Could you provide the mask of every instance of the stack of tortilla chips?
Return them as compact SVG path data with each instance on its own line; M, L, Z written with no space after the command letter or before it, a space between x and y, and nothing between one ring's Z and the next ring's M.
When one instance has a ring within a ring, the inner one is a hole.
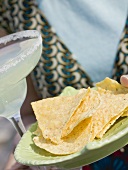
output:
M32 103L32 107L36 116L38 124L37 130L34 133L35 135L33 139L34 143L39 147L44 149L49 152L56 155L65 155L74 153L79 151L83 149L86 145L88 143L92 141L96 138L102 138L106 132L116 121L118 119L123 116L128 116L128 88L126 88L121 85L114 80L107 78L104 80L96 84L96 88L81 89L74 93L74 95L69 95L65 96L61 95L57 97L49 98L38 101Z

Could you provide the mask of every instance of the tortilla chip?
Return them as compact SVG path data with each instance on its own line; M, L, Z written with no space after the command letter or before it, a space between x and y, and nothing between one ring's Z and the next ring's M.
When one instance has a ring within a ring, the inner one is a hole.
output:
M83 149L86 144L90 141L91 133L91 118L87 118L89 119L84 120L76 127L74 129L69 135L62 139L61 143L57 144L51 142L51 140L48 140L44 138L43 137L40 129L36 130L39 132L38 135L33 138L34 143L39 147L46 150L47 151L53 154L58 155L65 155L74 153L79 151Z
M89 90L87 91L85 100L83 100L72 116L68 122L67 123L62 132L62 137L67 136L74 128L75 127L82 121L86 118L91 117L98 107L99 107L100 103L100 98L99 93L95 90L91 89L87 89Z
M120 84L116 81L107 77L108 78L106 78L102 81L98 83L96 83L96 87L98 87L102 88L106 90L108 90L115 94L124 94L128 93L128 88L125 87Z
M51 139L51 141L58 144L60 142L61 142L62 131L66 124L68 122L75 111L79 106L84 99L85 99L87 90L86 89L83 89L79 90L78 94L71 96L61 96L50 98L45 99L35 102L31 103L32 105L32 107L36 116L36 118L38 122L39 128L41 129L43 137L46 139Z
M128 93L128 88L125 87L118 83L118 82L107 77L108 78L106 78L102 81L96 84L97 87L100 87L104 89L112 91L114 94L119 94L120 93L124 94ZM121 117L128 116L128 111L124 111L126 112L122 114Z
M112 94L114 93L108 90L103 89L99 87L97 87L97 91L98 91L101 97L101 102L100 106L93 115L92 120L92 139L93 139L98 135L99 131L100 133L103 129L104 133L105 133L108 128L104 128L106 127L104 126L108 127L109 122L115 118L115 121L119 115L128 107L128 94L120 94L120 92L117 96L117 94Z
M105 133L116 121L120 116L122 116L123 113L120 113L120 114L111 119L105 126L96 136L96 138L102 138Z

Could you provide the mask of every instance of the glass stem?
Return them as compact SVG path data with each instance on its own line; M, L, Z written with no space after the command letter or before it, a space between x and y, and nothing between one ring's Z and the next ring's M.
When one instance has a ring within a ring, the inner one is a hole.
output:
M26 130L23 124L20 114L16 115L16 116L11 118L10 120L17 131L21 137L22 137L22 136L26 131Z
M10 120L17 131L20 136L22 137L23 135L26 131L26 130L23 124L20 114L17 114L17 115L11 118ZM36 170L40 170L42 169L38 166L36 166L35 168ZM47 169L46 168L46 170L47 170Z

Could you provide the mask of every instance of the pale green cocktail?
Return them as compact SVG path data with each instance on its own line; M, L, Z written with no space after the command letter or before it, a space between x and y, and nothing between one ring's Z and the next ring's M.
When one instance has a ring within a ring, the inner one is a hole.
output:
M24 100L26 96L27 88L26 81L26 77L34 68L37 64L40 58L42 50L42 40L41 36L38 31L33 30L29 31L24 31L16 33L0 38L0 116L6 117L14 123L14 125L20 134L21 135L22 135L23 127L19 128L17 123L19 123L20 117L20 109Z

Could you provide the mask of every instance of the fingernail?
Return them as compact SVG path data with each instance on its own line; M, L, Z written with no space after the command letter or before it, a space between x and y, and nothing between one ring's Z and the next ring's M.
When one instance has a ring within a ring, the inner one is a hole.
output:
M127 78L128 80L128 75L122 75L121 77Z

